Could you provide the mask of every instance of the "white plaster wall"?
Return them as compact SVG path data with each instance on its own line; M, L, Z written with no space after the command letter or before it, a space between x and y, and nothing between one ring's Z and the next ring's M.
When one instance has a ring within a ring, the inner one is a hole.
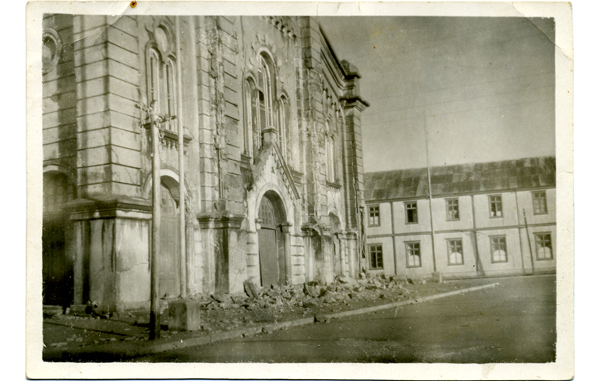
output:
M551 272L556 270L556 260L557 256L562 254L557 252L556 226L535 226L533 227L529 226L529 237L531 242L531 252L529 247L529 243L527 240L527 233L526 229L521 229L521 235L524 248L525 266L530 272L532 268L531 263L531 258L533 257L535 271L546 272ZM536 249L535 233L548 233L551 235L553 259L548 260L537 260Z
M472 228L473 221L472 216L473 215L470 196L458 196L459 204L459 220L447 221L446 208L446 198L434 198L432 201L432 207L434 223L434 230L450 230L467 229ZM456 197L448 197L452 199Z
M546 192L547 209L548 213L536 215L533 212L533 197L531 191L522 191L518 192L518 196L521 222L523 223L523 209L525 209L525 213L527 217L527 221L529 225L540 223L556 223L556 189L547 189Z
M395 233L414 233L418 232L431 231L431 222L429 208L429 199L422 199L420 200L413 200L417 202L417 207L418 223L406 223L406 203L403 201L397 201L393 203L394 211L394 227Z
M518 229L514 229L505 229L491 230L482 232L478 232L478 247L481 260L486 275L515 274L523 274L523 259L527 258L524 252L521 252L521 244ZM507 262L492 262L491 239L489 238L493 236L506 236Z
M370 272L380 273L382 272L388 275L395 275L394 264L394 259L392 239L391 237L377 237L375 238L367 238L367 246L365 252L367 259L367 270ZM383 270L379 269L372 270L370 267L371 263L370 255L369 244L382 244L383 262Z
M391 226L391 210L390 203L372 203L366 205L365 212L365 220L366 231L367 235L377 235L390 234L392 233ZM378 205L380 209L380 226L369 226L369 207Z
M433 262L431 240L431 234L414 234L416 235L399 236L395 236L397 260L397 275L405 275L411 278L419 278L430 277L433 271ZM414 267L408 268L407 263L406 242L420 242L421 258L421 267Z
M436 265L436 271L444 273L444 275L457 276L473 276L477 275L476 270L476 262L473 238L473 233L469 231L463 232L439 233L435 235ZM450 265L449 260L448 239L461 239L463 248L463 265Z
M488 227L493 227L514 226L518 224L518 214L515 195L514 191L506 193L499 193L476 195L474 197L475 204L476 224L477 228ZM491 217L489 197L491 195L501 195L502 201L502 217Z

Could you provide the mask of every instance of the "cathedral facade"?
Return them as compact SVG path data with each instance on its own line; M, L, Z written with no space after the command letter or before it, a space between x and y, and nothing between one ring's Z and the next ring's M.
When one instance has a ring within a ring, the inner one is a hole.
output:
M46 14L43 21L43 146L44 168L43 275L44 305L80 305L90 301L108 310L144 309L150 306L152 211L152 148L151 119L158 120L161 191L160 248L158 259L160 297L166 300L212 293L243 293L245 280L264 287L274 284L299 284L309 281L332 282L336 276L356 276L364 266L363 189L361 113L369 104L359 95L359 72L352 64L338 59L314 17L154 16L103 16Z

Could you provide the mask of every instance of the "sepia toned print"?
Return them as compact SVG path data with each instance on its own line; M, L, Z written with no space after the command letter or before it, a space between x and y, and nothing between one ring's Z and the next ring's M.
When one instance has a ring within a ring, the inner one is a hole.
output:
M203 363L225 378L212 364L265 364L300 363L304 366L329 363L374 364L483 364L561 367L567 371L557 301L563 293L560 278L570 254L561 245L558 171L565 166L555 146L558 127L556 17L304 16L183 13L142 14L137 6L123 15L46 11L42 13L40 61L42 196L39 297L40 364L64 371L93 364L120 362L129 366Z

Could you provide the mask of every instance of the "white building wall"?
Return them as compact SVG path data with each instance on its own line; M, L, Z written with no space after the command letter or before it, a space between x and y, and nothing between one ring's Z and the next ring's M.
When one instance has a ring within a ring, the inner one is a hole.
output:
M432 205L434 228L435 231L444 230L458 230L471 229L473 225L473 216L470 196L462 196L458 197L434 198L432 201ZM459 202L459 220L447 220L446 209L446 199L458 198Z
M394 212L394 227L395 233L413 233L427 231L431 231L431 227L429 207L429 199L422 199L418 200L409 200L412 202L417 201L417 211L418 219L417 223L407 223L406 208L406 201L397 201L393 202Z
M365 215L366 221L365 225L366 227L367 236L376 235L391 234L392 232L391 207L389 202L382 203L373 203L367 204L366 209ZM369 226L369 206L379 206L380 212L380 226Z
M413 279L417 279L430 277L433 270L433 263L431 237L431 234L416 234L412 235L395 236L397 259L397 263L396 274L406 276ZM421 267L408 267L407 250L407 242L419 242L421 251Z
M394 275L394 256L393 251L394 251L392 243L393 242L391 237L377 237L373 238L367 238L367 246L366 250L367 260L367 270L371 272L380 273L384 273L389 276L390 275ZM382 245L383 259L383 269L371 269L370 253L369 244L378 244Z
M532 261L536 273L551 272L556 271L556 189L546 189L547 213L534 215L532 191L503 192L435 198L431 201L435 235L435 267L431 242L431 225L428 199L370 203L366 205L380 205L380 227L367 227L367 243L382 243L384 259L384 273L388 275L403 275L415 279L431 277L434 271L443 273L445 278L455 278L525 274L532 274ZM535 233L547 233L551 235L552 259L537 259ZM507 261L495 263L492 259L491 237L505 236ZM420 242L421 256L421 267L407 268L406 242ZM449 264L448 241L449 239L462 239L463 264ZM459 198L459 220L447 221L446 202L448 198ZM502 195L502 217L496 217L490 215L490 195ZM418 209L418 223L406 223L406 201L416 201ZM531 251L524 223L523 209L527 217L531 246ZM370 261L368 248L366 254ZM394 257L393 244L396 248Z

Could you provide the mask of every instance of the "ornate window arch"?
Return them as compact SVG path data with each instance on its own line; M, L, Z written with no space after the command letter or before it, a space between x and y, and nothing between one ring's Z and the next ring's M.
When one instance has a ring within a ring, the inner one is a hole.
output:
M336 180L335 159L335 141L333 127L328 119L325 123L325 140L326 162L326 177L328 181L333 182Z
M280 127L287 123L289 112L282 113L281 100L276 98L276 90L275 86L276 80L273 60L267 52L263 51L258 56L258 63L256 69L256 78L248 76L244 81L244 103L245 101L244 114L245 125L244 132L244 152L248 155L257 155L262 145L262 131L268 128L275 128L278 132L280 146L283 142ZM286 118L284 124L282 124L282 118ZM252 145L250 142L250 137L252 137Z
M154 107L155 111L159 114L172 118L177 116L177 106L178 102L176 84L176 62L177 58L173 50L172 33L170 33L166 25L162 24L155 28L153 33L150 33L150 41L147 46L146 55L147 98L150 106ZM177 128L177 123L173 120L169 120L165 125L168 130L175 131Z
M261 138L261 134L258 123L258 115L257 110L258 106L257 99L258 101L257 91L254 79L251 77L247 77L244 83L244 120L245 122L243 134L244 142L244 153L249 156L260 149L262 140Z
M259 122L262 130L266 129L270 127L274 127L273 107L275 90L274 86L275 82L274 73L272 69L271 58L264 52L259 55L258 76L257 91L258 89Z

